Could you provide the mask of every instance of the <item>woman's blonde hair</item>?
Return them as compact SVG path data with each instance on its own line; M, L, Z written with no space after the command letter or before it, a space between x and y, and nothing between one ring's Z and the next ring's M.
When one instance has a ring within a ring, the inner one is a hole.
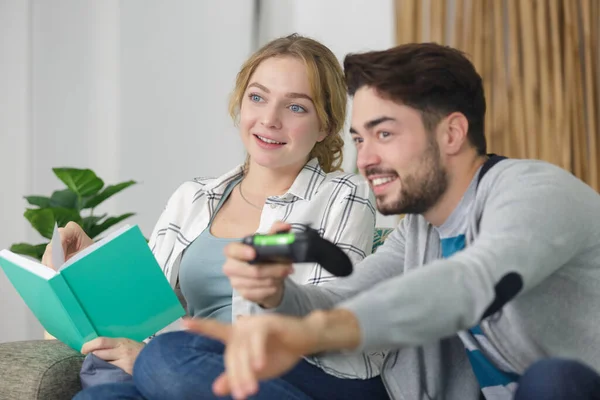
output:
M260 63L266 59L281 56L291 56L303 61L306 66L314 103L319 121L320 129L328 134L321 142L316 143L310 154L309 159L316 157L322 169L326 172L340 170L343 159L342 151L344 143L341 134L345 121L346 114L347 96L346 86L342 67L333 53L324 45L312 39L295 34L270 41L251 56L243 65L237 76L235 88L230 98L229 107L229 112L232 118L237 122L244 93L252 75Z

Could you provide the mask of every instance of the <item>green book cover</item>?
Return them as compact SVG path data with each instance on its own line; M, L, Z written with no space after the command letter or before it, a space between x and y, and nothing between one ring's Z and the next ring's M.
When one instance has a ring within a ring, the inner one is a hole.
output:
M57 272L36 261L5 250L0 251L0 266L17 291L48 333L78 351L84 343L98 336L121 337L141 341L186 314L157 262L139 228L127 226L84 250L63 264Z

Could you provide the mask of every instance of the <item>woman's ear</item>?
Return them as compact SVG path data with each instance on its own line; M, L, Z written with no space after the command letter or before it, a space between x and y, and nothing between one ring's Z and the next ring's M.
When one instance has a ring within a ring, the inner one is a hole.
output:
M321 132L320 132L317 138L317 142L321 142L330 134L327 132L323 131Z

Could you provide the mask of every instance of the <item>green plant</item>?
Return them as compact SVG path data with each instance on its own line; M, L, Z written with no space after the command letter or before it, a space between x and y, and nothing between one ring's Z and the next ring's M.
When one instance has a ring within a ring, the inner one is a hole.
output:
M38 196L24 196L28 203L36 208L27 208L24 215L33 227L46 239L51 239L55 222L60 227L64 227L70 220L79 224L90 238L94 238L116 224L136 214L128 213L117 216L108 216L107 214L95 215L93 210L110 197L137 183L133 180L111 185L105 186L103 181L91 169L61 168L53 168L54 174L66 185L66 189L54 191L50 197ZM35 245L24 243L13 244L10 249L13 252L29 256L40 260L48 243L48 242Z

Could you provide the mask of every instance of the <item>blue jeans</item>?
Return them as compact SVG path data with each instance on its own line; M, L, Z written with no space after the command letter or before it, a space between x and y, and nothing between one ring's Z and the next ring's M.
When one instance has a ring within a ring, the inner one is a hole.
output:
M126 382L106 384L91 387L80 392L74 399L78 400L91 399L183 399L217 399L212 390L212 383L224 370L223 352L224 348L222 343L196 334L185 332L172 332L156 336L139 354L134 366L133 382ZM259 383L259 393L250 399L259 400L329 400L354 398L359 399L389 399L380 377L365 380L336 378L304 360L282 377Z
M514 400L565 400L569 399L588 400L600 400L600 375L590 368L581 363L575 361L555 358L548 358L537 362L527 369L519 381L517 390L515 394Z

